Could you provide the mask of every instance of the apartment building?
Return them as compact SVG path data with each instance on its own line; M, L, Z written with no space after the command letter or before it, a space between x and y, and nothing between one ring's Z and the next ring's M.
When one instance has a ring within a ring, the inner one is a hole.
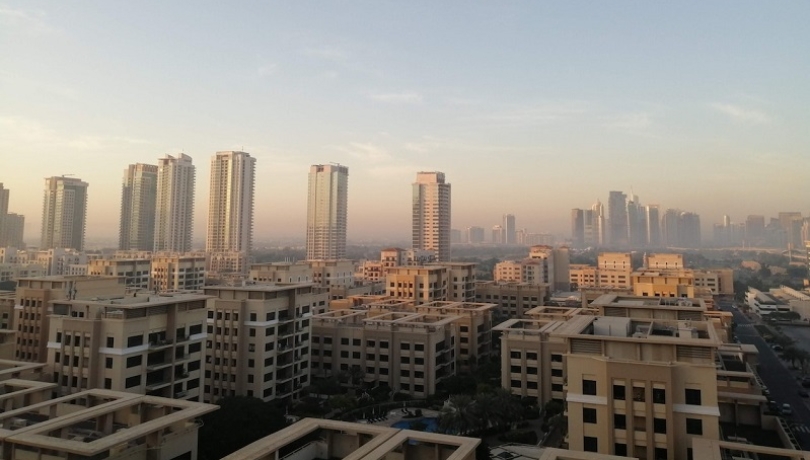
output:
M15 460L73 458L182 459L195 460L197 456L197 437L199 426L197 419L207 413L217 410L217 406L195 402L133 394L100 389L94 389L45 401L33 400L14 409L0 412L0 425L8 427L0 431L0 441L3 459Z
M314 273L312 268L308 262L304 261L298 262L280 262L252 264L249 271L249 279L254 282L271 283L310 283L314 281Z
M459 302L463 302L467 301L471 302L475 300L476 267L477 263L455 262L449 262L441 265L448 269L448 290L446 299L435 299L438 300L445 300Z
M546 283L550 285L553 290L558 291L565 291L570 290L569 278L570 266L570 255L568 247L562 246L558 247L554 247L547 245L535 245L530 248L528 258L538 260L543 263L543 271L548 274Z
M355 273L355 278L356 280L373 282L384 281L385 277L385 268L382 261L376 260L363 260L358 267Z
M87 275L92 276L113 276L124 277L126 287L132 289L143 289L145 290L150 288L150 281L151 261L143 259L97 259L88 261L87 266Z
M427 303L448 298L449 284L449 272L444 265L432 265L428 266L400 266L388 268L386 278L386 295L401 299L411 300L417 303Z
M312 278L314 282L320 286L330 288L333 286L352 286L354 283L354 275L355 267L353 261L346 259L338 259L336 260L313 260L307 261L313 273Z
M475 302L493 303L497 305L495 315L501 318L519 318L524 316L527 311L539 306L543 306L548 299L549 295L548 285L535 285L523 283L502 283L490 281L481 281L476 283Z
M497 263L494 268L493 279L497 282L513 282L531 284L549 284L549 273L542 260L528 258L523 260L513 261L505 261Z
M425 397L436 392L436 383L456 373L459 341L459 316L404 312L387 312L373 316L369 311L344 309L331 311L312 317L312 376L322 378L360 370L366 383L386 385L394 391L407 393L415 397Z
M239 287L213 286L204 288L205 294L212 297L207 306L207 351L205 368L204 401L213 401L229 396L251 396L267 401L275 399L285 401L298 399L301 388L310 385L310 369L311 317L314 310L326 307L329 295L310 284L258 285Z
M15 297L15 315L14 326L17 332L15 358L19 360L33 362L44 362L47 356L47 345L49 334L49 302L53 300L76 299L111 296L122 296L125 292L125 279L116 277L64 276L48 276L42 277L18 279Z
M719 438L719 417L717 379L715 358L720 342L709 323L694 321L638 320L629 318L578 316L566 322L555 331L556 335L565 339L568 348L566 364L567 390L566 396L571 449L617 455L630 455L640 458L688 459L692 456L687 451L693 437Z
M89 300L52 300L49 310L50 320L47 371L59 386L62 395L97 388L196 401L201 400L202 361L205 355L203 348L205 342L206 296L198 294L140 294Z
M494 349L492 338L493 318L493 311L497 308L497 304L489 303L457 302L445 302L438 301L415 306L415 311L420 313L457 316L459 351L457 359L459 371L469 371L474 370L478 362L493 355Z
M285 458L294 451L296 460L315 460L327 458L335 460L352 459L375 460L390 460L395 458L402 460L474 460L477 447L481 439L378 426L374 425L323 419L307 418L257 441L226 457L221 460L273 460Z
M173 253L156 254L151 261L151 290L158 292L163 292L183 290L200 290L205 284L205 277L206 257L205 253L189 253L185 254Z
M662 297L687 297L691 298L695 297L694 278L690 271L681 269L660 269L656 270L648 269L641 270L632 272L630 276L633 294L639 296Z
M683 255L676 253L655 253L651 254L645 254L644 261L644 267L651 270L656 270L663 269L667 270L672 269L684 269Z

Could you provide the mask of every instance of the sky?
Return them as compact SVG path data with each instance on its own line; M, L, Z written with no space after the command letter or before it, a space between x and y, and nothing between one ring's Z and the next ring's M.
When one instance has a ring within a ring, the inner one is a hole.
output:
M195 239L205 238L210 159L217 150L244 150L257 158L255 238L304 238L309 165L334 162L349 166L348 239L405 239L410 235L411 187L418 170L443 171L452 186L452 228L500 225L503 213L515 213L518 228L569 235L571 208L585 208L615 189L637 194L642 203L699 212L705 233L726 214L739 223L749 214L775 215L780 211L810 212L810 27L810 1L559 2L373 1L222 2L206 1L73 2L0 1L0 180L11 192L9 211L25 214L27 243L39 242L44 177L71 173L89 183L87 238L117 237L123 172L129 163L153 163L167 154L187 153L197 166Z

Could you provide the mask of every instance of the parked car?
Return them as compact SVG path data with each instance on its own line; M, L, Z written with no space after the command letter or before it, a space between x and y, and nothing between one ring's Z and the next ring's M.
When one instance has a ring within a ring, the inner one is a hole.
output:
M792 415L792 408L790 404L786 403L784 403L781 407L781 413L784 415Z
M810 395L807 391L803 389L799 389L798 394L799 396L803 398L807 398L810 397Z

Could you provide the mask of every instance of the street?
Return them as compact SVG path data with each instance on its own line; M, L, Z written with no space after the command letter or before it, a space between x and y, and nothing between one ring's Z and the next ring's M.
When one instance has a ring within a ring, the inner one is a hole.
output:
M793 375L770 347L753 327L754 323L738 310L732 307L733 302L719 302L719 307L723 310L732 312L736 323L736 336L741 343L756 345L759 352L759 365L758 374L770 392L769 398L777 402L780 407L784 403L790 404L793 410L793 416L783 416L786 420L790 421L794 434L804 450L810 449L810 429L806 424L810 419L810 412L803 398L798 395L801 386Z

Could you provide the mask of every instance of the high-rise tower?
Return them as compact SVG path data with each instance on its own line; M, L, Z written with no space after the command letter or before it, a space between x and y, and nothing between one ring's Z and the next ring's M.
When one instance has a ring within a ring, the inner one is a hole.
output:
M124 250L150 251L154 248L155 209L157 190L157 177L158 169L157 165L139 164L130 164L124 173L122 192L120 226L119 235L119 249Z
M239 151L222 151L215 154L211 162L209 214L206 252L240 252L249 253L252 247L254 198L255 168L256 159L247 153Z
M449 183L445 183L445 175L441 172L418 172L416 181L413 185L413 248L434 251L438 262L446 262L450 260L451 199L451 187Z
M195 168L192 163L192 159L187 155L181 154L176 157L168 155L164 158L159 159L157 177L157 193L155 219L154 244L154 251L187 252L191 250L192 242L193 208L195 184Z
M626 195L620 191L611 191L609 195L608 208L608 222L609 230L608 234L609 240L609 245L613 247L628 247L628 228L627 205Z
M658 248L662 247L661 234L661 230L660 209L658 205L653 204L645 207L646 214L647 234L648 245L653 248Z
M517 243L516 232L516 225L515 216L512 214L507 214L503 216L503 230L504 232L503 243L508 245L512 245Z
M61 176L46 178L43 208L41 239L40 249L69 248L80 251L84 250L84 243L86 220L87 194L88 183L84 182L80 179Z
M306 244L308 260L325 260L345 258L346 245L348 182L348 167L340 165L313 165L310 169L308 183L308 203Z

